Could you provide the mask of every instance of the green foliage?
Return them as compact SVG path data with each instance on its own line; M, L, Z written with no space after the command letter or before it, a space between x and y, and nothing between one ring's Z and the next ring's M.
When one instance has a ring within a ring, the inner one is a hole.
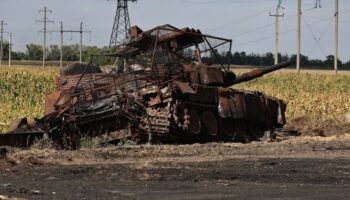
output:
M78 61L79 59L79 46L77 45L67 45L63 46L63 60L66 61Z
M112 64L115 59L113 59L110 57L101 57L103 56L95 57L92 58L92 54L93 55L97 55L107 51L108 49L107 47L101 48L94 46L90 47L86 47L84 52L83 53L82 57L83 61L87 63L89 62L91 58L93 59L92 62L93 64L100 65L105 65Z
M0 70L0 124L9 125L12 120L14 119L26 117L31 118L37 118L42 117L46 94L47 94L55 90L55 86L54 77L58 74L58 70L49 68L44 69L40 68L27 68L5 69L7 68ZM0 133L6 130L7 126L0 125Z
M228 53L223 52L219 55L220 59L217 58L213 55L208 56L203 58L204 62L214 64L220 64L220 60L223 64L227 64L230 59L230 63L236 65L242 65L265 66L269 66L274 64L274 55L270 52L263 54L253 54L255 53L248 54L245 52L235 52L233 55ZM329 69L333 69L334 58L333 54L328 56L323 60L317 59L309 59L306 55L301 55L301 65L305 68ZM292 63L296 63L296 55L283 55L279 54L279 60L284 61L291 60ZM350 61L343 64L339 59L338 62L339 69L345 69L350 70Z
M47 55L47 60L53 61L57 61L60 60L60 47L57 45L51 45L49 49L48 56Z
M286 100L288 104L287 115L290 118L301 116L308 116L316 118L320 118L332 115L337 115L350 112L350 76L318 75L305 74L301 75L293 74L286 74L283 73L279 74L271 74L255 80L241 84L235 87L251 90L260 91L272 96L274 96Z
M42 57L43 51L41 46L36 44L29 44L27 45L26 46L26 55L28 60L42 60Z

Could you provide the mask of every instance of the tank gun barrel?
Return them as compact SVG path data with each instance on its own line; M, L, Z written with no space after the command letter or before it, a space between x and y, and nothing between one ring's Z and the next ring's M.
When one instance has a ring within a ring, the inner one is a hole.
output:
M279 64L263 68L259 69L256 69L243 74L240 76L236 78L232 85L233 85L248 81L264 76L266 74L276 71L280 69L285 68L291 65L291 61L287 61Z

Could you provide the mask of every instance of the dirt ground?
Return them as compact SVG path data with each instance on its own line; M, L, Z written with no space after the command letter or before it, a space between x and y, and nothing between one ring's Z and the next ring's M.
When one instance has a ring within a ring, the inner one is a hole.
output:
M288 126L300 131L302 135L298 137L292 137L279 142L264 141L247 144L231 143L218 143L183 145L136 145L112 146L103 148L83 149L76 151L58 151L50 149L32 149L28 150L8 149L8 154L3 148L0 152L0 200L5 199L260 199L350 199L350 124L335 118L312 123L306 118L299 118L290 121Z

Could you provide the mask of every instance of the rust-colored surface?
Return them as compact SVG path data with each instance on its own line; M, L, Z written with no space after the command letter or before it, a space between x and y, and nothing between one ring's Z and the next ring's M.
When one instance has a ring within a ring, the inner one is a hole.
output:
M217 49L226 44L232 45L232 40L217 37L203 34L198 30L187 28L179 29L170 25L163 25L144 32L139 27L132 27L130 31L131 37L123 45L100 56L107 56L116 59L114 68L111 72L107 73L94 65L74 65L61 70L61 74L57 79L57 91L47 96L45 107L45 117L36 121L36 126L60 147L72 149L76 148L80 136L97 137L105 135L112 140L129 139L141 142L195 142L219 140L226 141L249 141L258 139L266 131L271 131L284 125L286 104L281 100L256 92L234 89L234 84L254 79L289 65L289 62L249 72L238 77L230 71L229 66L214 66L205 63L204 54L210 53L223 63L217 55ZM6 135L2 144L15 144L13 140L17 135L6 141ZM24 136L15 143L24 143Z

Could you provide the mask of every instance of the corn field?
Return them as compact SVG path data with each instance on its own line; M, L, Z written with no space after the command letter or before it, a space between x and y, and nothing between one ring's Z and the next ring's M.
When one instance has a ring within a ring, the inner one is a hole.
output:
M304 74L300 75L289 73L288 74L282 73L274 73L276 74L271 74L259 79L255 80L239 85L238 87L246 89L265 92L266 94L283 99L288 103L287 116L288 118L292 118L302 116L308 116L317 119L329 116L336 116L350 112L350 75L337 76L333 75Z
M0 72L0 132L4 132L13 119L26 117L31 119L42 117L46 94L55 90L55 85L54 80L58 73L56 69L51 68L43 69L39 67L23 68L16 67L16 69L9 69L3 68Z
M300 116L309 116L317 119L331 115L337 115L350 112L350 75L337 76L331 75L326 75L306 74L300 75L289 73L278 73L271 74L259 79L235 86L239 88L263 92L269 95L284 99L288 104L287 117L292 118ZM59 74L57 68L49 68L31 67L21 68L17 67L10 69L2 69L0 72L0 132L4 132L13 119L26 117L30 119L42 117L45 99L45 95L55 90L54 78Z

